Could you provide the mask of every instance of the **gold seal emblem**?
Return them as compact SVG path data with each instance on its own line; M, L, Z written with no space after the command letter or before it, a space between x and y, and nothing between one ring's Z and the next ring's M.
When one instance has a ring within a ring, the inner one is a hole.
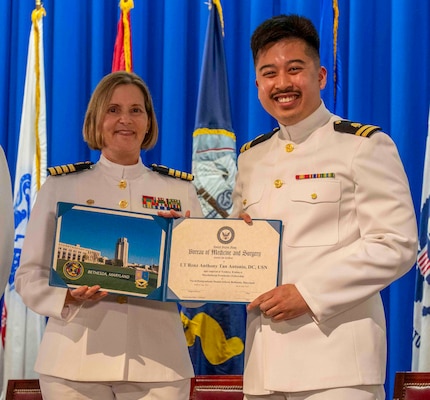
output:
M83 276L84 272L84 268L82 264L78 261L72 260L68 260L63 266L63 272L66 278L68 278L72 280L76 280Z

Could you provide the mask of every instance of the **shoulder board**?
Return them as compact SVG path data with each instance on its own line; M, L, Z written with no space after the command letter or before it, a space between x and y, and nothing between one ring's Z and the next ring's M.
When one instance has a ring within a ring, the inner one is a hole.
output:
M267 140L271 138L280 128L276 126L271 132L257 136L256 138L251 141L248 142L243 145L240 150L240 154L254 146Z
M334 130L338 132L345 133L353 134L357 136L366 137L370 137L376 132L381 130L380 126L362 124L357 122L353 122L348 120L338 120L334 122Z
M90 161L87 161L83 162L78 162L78 163L62 165L58 166L50 167L47 169L49 174L52 176L67 174L75 172L78 172L83 170L90 169L94 163Z
M151 165L152 170L161 174L169 176L175 178L177 178L188 181L191 181L195 178L192 174L173 169L162 165L152 164Z

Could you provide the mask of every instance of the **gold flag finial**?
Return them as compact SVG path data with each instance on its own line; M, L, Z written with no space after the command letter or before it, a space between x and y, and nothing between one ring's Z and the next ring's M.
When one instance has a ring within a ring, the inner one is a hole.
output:
M224 23L222 7L221 2L220 0L212 0L213 5L217 8L219 17L220 19L221 27L222 31L222 35L224 38Z

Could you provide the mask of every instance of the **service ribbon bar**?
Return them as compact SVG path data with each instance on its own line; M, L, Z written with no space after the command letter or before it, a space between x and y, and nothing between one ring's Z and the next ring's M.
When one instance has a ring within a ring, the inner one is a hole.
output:
M324 173L306 174L302 174L296 175L296 180L309 179L328 178L333 178L335 177L335 173L331 172L332 173Z

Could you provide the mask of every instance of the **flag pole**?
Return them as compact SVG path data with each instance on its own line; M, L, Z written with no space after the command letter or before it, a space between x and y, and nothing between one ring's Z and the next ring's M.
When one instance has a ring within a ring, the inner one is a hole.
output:
M33 369L46 323L45 317L37 314L26 307L15 289L15 273L20 263L20 257L28 221L37 192L46 178L46 112L43 41L43 19L45 11L40 0L35 0L35 8L31 14L31 28L29 34L27 60L16 166L13 203L15 216L20 215L15 221L14 257L5 294L3 308L2 333L4 340L1 399L5 398L9 379L28 379L37 378L38 374Z
M204 216L208 218L227 218L232 210L231 194L234 186L236 171L236 138L232 126L226 58L224 48L224 21L221 4L221 0L209 0L209 11L200 77L195 124L193 134L192 170L195 177L194 182ZM243 304L207 304L198 308L182 308L181 315L192 361L196 375L215 374L243 375L246 310ZM197 335L201 341L195 340ZM206 326L212 327L209 331ZM229 343L235 343L233 347Z

